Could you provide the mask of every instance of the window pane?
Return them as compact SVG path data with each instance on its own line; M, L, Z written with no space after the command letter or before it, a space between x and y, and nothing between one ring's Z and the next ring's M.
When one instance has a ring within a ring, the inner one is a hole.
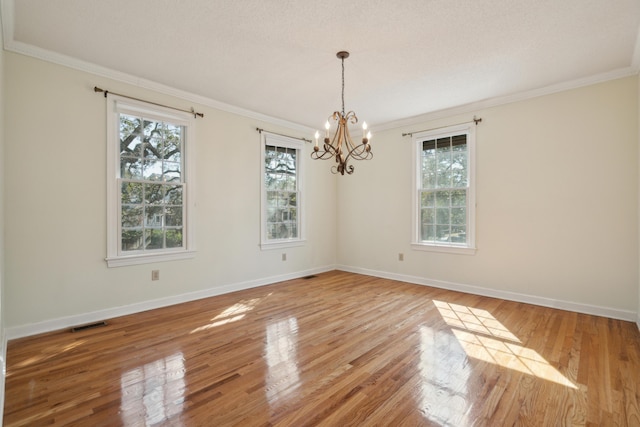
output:
M143 214L143 210L141 206L137 205L132 206L126 205L122 205L121 219L122 227L125 228L142 227L143 221L142 222Z
M460 207L458 208L452 208L451 211L451 224L458 225L465 225L466 223L466 208L464 207Z
M166 248L175 248L183 246L182 239L182 231L181 227L176 229L170 229L166 231Z
M437 191L433 194L435 194L435 205L438 207L449 207L450 205L450 191Z
M162 167L163 168L162 173L163 177L161 178L166 182L179 182L181 173L180 167L180 163L173 162L169 162L165 161Z
M466 227L464 226L452 226L451 229L451 242L454 243L466 243Z
M421 223L424 224L435 224L435 209L430 208L426 208L421 210Z
M181 155L179 142L175 144L171 142L165 142L165 160L178 163L181 163Z
M183 210L181 206L170 206L165 208L165 225L168 227L177 227L183 225L182 214L183 216Z
M424 224L424 222L421 226L421 241L434 241L435 239L435 225L431 224Z
M182 126L177 126L166 122L163 134L164 144L164 159L171 161L180 162L181 158L180 154L183 131Z
M162 181L162 160L144 160L143 165L143 179L153 181Z
M433 151L428 154L425 154L422 158L422 187L426 189L430 189L435 188L436 184L436 160L435 151Z
M179 185L178 186L172 185L164 185L165 192L164 199L164 203L174 205L183 205L183 186Z
M435 206L435 193L431 192L422 192L421 195L421 206L424 207L431 207Z
M456 190L451 192L451 206L462 207L466 207L466 190Z
M289 238L290 234L290 231L287 223L278 223L276 229L276 238L279 239L284 239Z
M143 248L143 232L140 228L140 230L123 230L121 235L122 249L124 251L128 251L139 250Z
M123 154L132 155L140 157L143 143L141 136L140 136L142 120L139 118L122 114L120 116L120 153Z
M160 206L150 206L145 209L145 227L156 228L161 228L163 225L163 216L164 208Z
M135 204L142 203L143 197L143 184L139 183L131 182L123 182L121 186L121 200L122 204Z
M452 153L452 163L451 167L452 187L466 187L468 179L467 178L467 155L466 151L461 151Z
M450 226L448 225L436 225L436 240L439 242L450 242Z
M149 138L147 143L145 143L144 148L144 157L148 159L163 159L163 142L161 136L157 133L153 133L151 137Z
M145 204L155 204L162 203L163 199L163 184L144 184L145 200Z
M278 193L275 191L267 191L267 204L268 208L276 207L277 205Z
M436 187L440 188L447 187L451 187L451 152L448 146L442 149L438 148L436 155Z
M450 222L450 209L448 208L439 208L437 209L436 210L436 224L449 224Z
M283 207L283 208L291 206L291 193L287 192L280 192L279 195L279 201L278 206Z
M145 229L145 249L149 250L150 249L162 249L164 246L164 233L162 229Z
M142 162L140 158L126 156L122 156L120 160L120 177L127 179L140 179L142 176Z
M270 239L275 239L277 236L276 230L277 226L278 225L270 223L266 225L267 227L267 238Z

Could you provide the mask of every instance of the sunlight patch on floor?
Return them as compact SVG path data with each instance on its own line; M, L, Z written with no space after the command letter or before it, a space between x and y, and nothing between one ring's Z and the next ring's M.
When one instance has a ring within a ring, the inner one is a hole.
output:
M253 299L241 301L229 307L211 319L212 322L194 329L190 333L195 333L217 327L226 324L235 322L243 319L248 312L254 309L263 298L255 298Z
M70 343L52 346L45 349L39 355L31 357L15 364L12 368L21 368L53 358L61 354L65 353L74 349L84 344L88 340L85 339L81 340L77 340ZM11 375L10 370L7 374L7 377Z
M434 300L434 303L447 324L452 327L452 332L469 357L495 364L568 387L578 389L575 385L555 368L549 364L547 360L534 350L521 345L521 341L494 317L488 311L460 305Z
M510 340L514 342L521 343L519 339L486 310L480 309L435 300L433 301L444 320L448 325L473 332L477 332L502 339Z

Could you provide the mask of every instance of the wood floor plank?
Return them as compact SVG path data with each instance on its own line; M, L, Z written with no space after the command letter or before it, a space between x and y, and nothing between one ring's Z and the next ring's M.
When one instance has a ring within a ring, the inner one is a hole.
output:
M108 320L108 326L78 332L60 331L8 342L4 421L6 426L72 425L77 426L353 426L492 426L501 425L544 426L640 426L640 333L633 323L427 287L334 270L310 279L298 279Z

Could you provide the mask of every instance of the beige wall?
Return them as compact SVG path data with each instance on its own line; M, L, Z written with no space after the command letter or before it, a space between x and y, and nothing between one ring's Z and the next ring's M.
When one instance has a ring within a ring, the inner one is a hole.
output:
M5 279L5 324L11 328L206 291L225 290L238 285L339 265L348 269L470 286L492 291L605 308L622 313L638 313L638 223L638 77L627 78L393 130L376 132L373 142L374 160L355 164L355 175L336 178L328 172L330 163L307 160L308 245L286 250L288 261L281 262L281 251L259 250L259 137L255 126L297 135L290 130L203 106L193 105L206 116L197 120L197 218L198 252L196 259L107 269L104 259L106 247L105 99L91 90L95 84L113 91L188 108L191 103L17 54L5 53L6 157L6 186L4 197L6 230ZM469 120L475 114L484 119L477 129L477 254L472 256L417 252L410 250L410 139L400 134ZM150 270L160 269L161 281L151 283ZM397 261L399 252L404 253L405 261Z
M4 281L5 271L4 216L4 172L5 168L4 155L5 136L4 115L5 92L4 91L5 84L4 61L4 50L0 48L0 409L4 407L4 392L6 365L6 352L5 315ZM0 24L0 47L3 45L2 29ZM0 411L0 424L2 424L3 415L3 411Z
M339 263L357 271L385 272L392 275L478 287L489 292L527 296L615 310L632 320L638 308L638 78L631 77L485 109L459 116L376 133L373 142L374 160L368 164L356 165L356 173L340 184L338 197L340 212ZM415 251L410 250L411 188L411 139L400 134L471 120L474 114L483 119L477 130L477 252L474 256ZM404 253L405 261L398 261L398 253Z
M188 109L191 103L17 54L7 53L5 59L7 85L6 98L6 176L10 177L5 192L7 253L6 258L6 324L11 328L192 293L221 290L241 284L300 273L335 265L335 178L327 172L327 163L311 162L308 150L303 157L304 167L308 168L307 182L308 240L306 246L284 250L263 251L259 248L260 190L260 136L255 127L301 136L298 132L199 105L193 106L206 117L196 120L197 150L196 176L197 208L197 255L195 259L108 269L104 260L106 253L106 118L104 97L92 91L94 86ZM160 269L160 281L151 282L151 269ZM287 252L287 262L281 260L281 252Z

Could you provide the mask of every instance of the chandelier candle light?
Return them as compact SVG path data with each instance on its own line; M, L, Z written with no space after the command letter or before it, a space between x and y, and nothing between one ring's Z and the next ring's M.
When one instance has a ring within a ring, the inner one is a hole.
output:
M331 168L333 173L350 174L354 173L354 165L348 165L349 159L362 160L370 160L373 156L370 145L371 133L367 131L367 124L363 121L362 128L362 143L357 145L352 141L348 126L348 123L355 124L359 121L354 111L350 111L345 114L344 99L344 60L349 57L349 52L343 51L339 51L336 56L342 61L342 111L336 111L330 116L325 124L325 134L323 148L321 152L318 144L319 132L315 132L315 143L314 150L311 154L312 159L321 159L325 160L334 157L337 165ZM337 128L332 138L330 134L331 127L330 120L337 122Z

